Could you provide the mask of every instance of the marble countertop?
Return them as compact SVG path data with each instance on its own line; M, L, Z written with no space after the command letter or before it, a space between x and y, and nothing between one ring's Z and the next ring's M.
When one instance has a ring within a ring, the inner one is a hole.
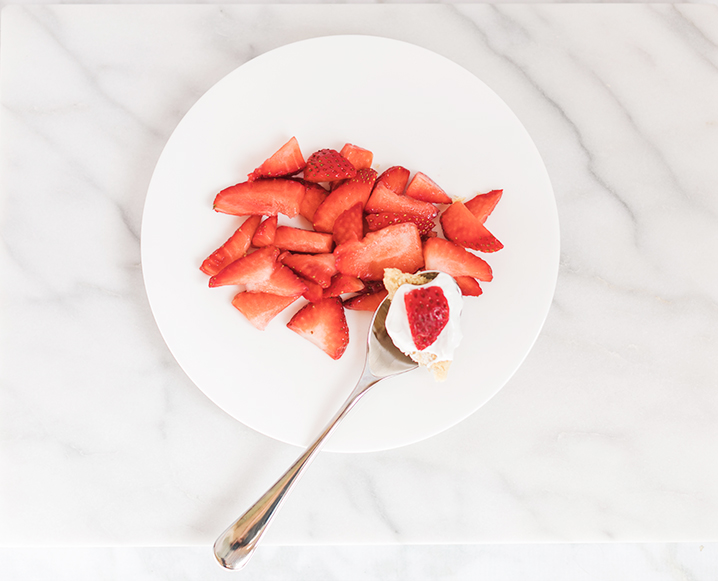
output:
M0 545L206 545L292 462L298 450L265 437L232 420L206 398L179 369L154 324L142 283L139 234L143 204L153 168L171 131L194 102L219 79L254 56L292 41L330 34L373 34L412 42L450 58L478 76L506 101L528 130L543 157L555 191L561 227L561 263L555 298L541 336L521 369L489 403L453 429L416 445L370 454L321 454L268 532L269 545L718 541L718 469L712 460L718 439L718 178L715 162L718 145L718 7L705 5L360 5L10 6L2 12L0 64L1 198ZM235 442L230 451L217 442Z

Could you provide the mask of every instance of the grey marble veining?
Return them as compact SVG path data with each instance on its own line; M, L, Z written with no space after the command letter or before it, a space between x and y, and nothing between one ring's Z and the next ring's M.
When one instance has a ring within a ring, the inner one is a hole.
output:
M536 142L551 176L560 214L562 257L556 296L542 335L522 368L493 400L458 426L425 442L391 451L362 455L321 454L271 529L267 540L274 543L428 543L610 541L706 541L718 537L718 471L711 459L718 439L718 171L714 168L718 146L718 8L698 5L430 5L23 6L4 10L0 69L2 162L1 219L0 534L1 544L207 544L293 460L297 450L244 428L207 400L179 370L156 328L144 292L139 259L141 214L148 183L165 141L184 114L211 85L252 57L289 42L326 34L378 34L412 42L445 55L479 76L510 105ZM231 458L218 452L217 442L233 442Z

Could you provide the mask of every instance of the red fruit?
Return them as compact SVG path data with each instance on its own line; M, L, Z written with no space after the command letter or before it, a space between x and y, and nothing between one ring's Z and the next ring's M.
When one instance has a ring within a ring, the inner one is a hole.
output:
M332 278L337 272L334 255L332 253L312 254L288 254L281 259L281 262L303 277L318 284L323 288L329 287Z
M275 239L275 245L279 248L293 252L316 253L328 253L332 251L333 241L331 234L329 234L296 228L288 226L280 226L276 228Z
M332 149L323 149L314 153L308 158L304 171L304 179L311 182L317 182L334 181L354 177L357 170L351 163L338 152Z
M348 143L343 146L340 152L340 155L347 159L357 170L371 167L373 160L373 153L367 149Z
M385 290L379 290L381 291L366 293L362 293L350 298L344 302L344 308L352 310L374 312L389 293Z
M325 299L305 306L296 313L288 323L287 327L319 347L333 359L338 360L346 350L349 340L349 333L343 306L340 299L334 297Z
M261 178L270 178L291 175L297 173L303 169L305 165L305 161L296 138L294 136L269 158L262 163L263 164L249 174L248 179L251 181Z
M248 320L253 326L260 330L264 330L270 321L288 306L297 300L297 297L291 297L274 295L265 293L259 293L243 291L237 294L231 302Z
M363 208L371 194L373 186L378 172L370 168L366 168L357 171L355 176L335 188L315 211L313 219L314 229L321 232L333 232L334 223L340 214L360 202Z
M334 276L330 285L328 288L324 289L323 294L324 298L333 297L337 297L342 294L359 292L365 288L365 284L356 277L340 273Z
M366 218L369 230L374 231L378 230L390 225L407 222L412 222L416 224L419 230L419 234L423 237L428 236L435 226L433 221L417 215L412 214L389 212L378 214L368 214Z
M258 248L266 246L273 245L278 221L277 215L269 217L260 224L252 238L252 245Z
M485 194L480 194L469 200L464 203L471 213L483 224L496 206L501 198L503 190L499 189L500 190L493 190Z
M441 238L436 237L425 240L423 249L425 266L426 270L438 270L446 273L453 277L467 276L488 282L493 278L491 267L484 260L457 244Z
M311 302L316 302L320 301L324 298L323 293L324 289L318 284L308 279L302 278L302 282L307 286L307 291L304 292L302 296L306 299Z
M335 249L334 254L338 271L365 280L382 280L385 268L397 268L405 272L413 273L423 266L424 261L421 240L417 227L414 223L409 222L386 227L375 232L369 232L362 240L349 242L340 245Z
M244 222L226 242L212 253L209 257L204 260L200 268L204 273L211 276L216 274L235 260L244 256L249 248L253 236L262 217L257 215L248 217Z
M483 292L477 280L471 277L467 276L456 276L455 279L457 284L461 290L463 296L480 296Z
M415 199L433 203L450 204L452 201L443 189L439 187L436 183L423 173L417 172L412 179L406 189L405 194Z
M271 275L266 279L261 281L250 283L246 283L246 290L253 292L261 292L273 294L281 296L299 296L307 291L307 287L297 275L289 268L281 264L277 264Z
M310 182L304 182L306 190L299 207L299 214L311 222L313 222L314 214L318 206L325 200L328 195L327 189L318 184L314 184Z
M409 179L410 171L402 166L393 166L384 171L377 179L377 184L381 183L397 194L403 194Z
M214 211L236 215L262 215L266 216L275 215L279 213L284 214L291 218L298 214L300 204L305 194L305 187L297 180L277 178L240 183L223 190L214 198Z
M437 216L438 211L432 203L422 201L403 195L397 194L382 183L378 183L375 187L365 206L365 212L370 214L387 212L413 214L418 215L430 220Z
M441 288L436 286L417 288L406 293L404 297L408 321L413 341L419 351L423 350L433 344L448 322L449 318L449 307L448 302Z
M214 287L233 284L247 284L258 283L269 278L274 271L279 251L276 247L269 246L255 251L233 262L217 274L211 277L209 281L209 286Z
M442 213L440 220L443 231L446 238L462 246L487 253L494 252L503 248L503 244L490 233L486 228L468 209L462 202L455 202Z
M363 204L360 201L353 206L340 214L335 221L333 227L333 238L337 245L348 241L355 240L360 240L363 236L364 232L363 213Z

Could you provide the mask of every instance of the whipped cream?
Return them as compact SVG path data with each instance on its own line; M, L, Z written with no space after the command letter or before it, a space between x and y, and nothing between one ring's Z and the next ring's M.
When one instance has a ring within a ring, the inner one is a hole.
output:
M385 325L388 334L397 348L417 361L429 360L433 363L453 360L454 351L459 345L463 337L460 326L460 318L463 302L461 292L453 279L445 273L440 273L431 281L421 285L416 285L408 283L402 284L397 290L393 298L387 314ZM449 319L446 325L434 342L423 350L417 349L412 337L407 314L404 297L406 293L418 288L426 288L436 286L441 288L448 303L449 309Z

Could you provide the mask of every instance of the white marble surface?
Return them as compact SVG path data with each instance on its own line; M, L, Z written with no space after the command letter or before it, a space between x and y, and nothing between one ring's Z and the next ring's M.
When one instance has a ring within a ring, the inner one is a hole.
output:
M181 116L209 86L252 56L294 40L327 34L369 33L407 40L449 57L484 79L515 111L541 150L555 189L561 222L562 261L555 301L541 337L521 370L487 406L453 429L430 440L393 451L363 455L321 454L268 533L268 545L316 545L306 552L288 547L266 547L265 568L273 558L305 578L342 578L341 562L357 568L366 561L360 547L321 549L323 544L394 544L371 548L372 565L347 578L414 578L412 567L424 565L425 578L468 578L477 571L515 579L524 563L569 559L579 568L612 572L603 560L628 556L635 578L700 579L715 566L718 535L718 470L713 459L718 438L718 195L718 8L705 5L421 5L25 6L3 11L0 59L1 199L0 544L7 546L108 546L200 545L178 558L201 577L208 543L295 457L297 450L250 431L218 410L182 375L155 328L144 293L139 262L139 226L146 188L161 148ZM151 563L177 563L172 549L131 552L128 547L95 554L88 579L106 559L152 578L165 578ZM430 569L441 547L416 547L416 543L457 545L441 555L459 568ZM475 543L526 543L615 542L592 545L500 545L491 550ZM0 558L20 565L28 554L4 548ZM87 556L78 549L52 555L66 563ZM319 571L304 565L311 557L331 564ZM282 578L279 564L270 573Z

